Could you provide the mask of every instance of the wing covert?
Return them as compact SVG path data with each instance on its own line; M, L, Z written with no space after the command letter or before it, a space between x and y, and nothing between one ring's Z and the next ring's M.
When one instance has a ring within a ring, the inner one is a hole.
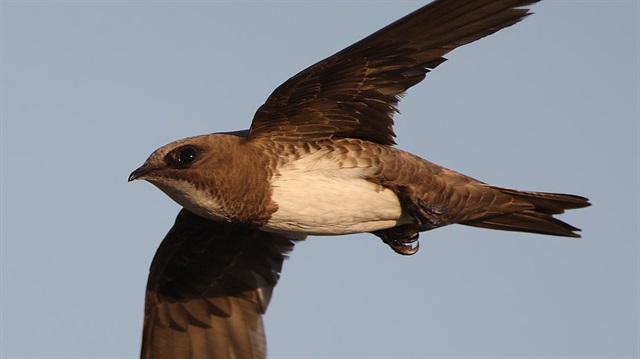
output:
M318 140L340 137L358 138L386 145L394 145L393 118L400 98L406 90L423 80L427 73L446 60L442 56L455 48L479 39L518 22L529 14L529 10L521 7L532 4L540 0L437 0L425 6L337 53L307 68L291 78L277 88L255 114L248 137L255 138L266 136L294 140Z

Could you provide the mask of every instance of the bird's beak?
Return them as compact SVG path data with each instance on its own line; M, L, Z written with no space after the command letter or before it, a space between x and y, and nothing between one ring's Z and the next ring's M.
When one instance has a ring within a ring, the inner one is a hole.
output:
M130 182L134 180L139 179L154 170L149 166L148 162L145 162L144 164L135 170L130 174L128 178L128 182Z

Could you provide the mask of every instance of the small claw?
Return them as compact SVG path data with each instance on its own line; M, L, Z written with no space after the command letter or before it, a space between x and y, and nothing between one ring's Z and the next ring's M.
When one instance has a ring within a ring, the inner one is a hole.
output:
M408 243L406 243L398 241L394 241L387 243L396 253L407 256L412 255L418 252L419 248L419 242L416 242L417 238L415 238L414 242ZM415 243L415 246L412 245L412 243Z
M403 255L414 255L419 249L419 245L418 241L419 235L418 231L413 227L409 225L402 225L404 226L395 227L390 229L374 232L372 233L381 238L383 242L390 246L396 253Z
M416 232L411 234L407 237L403 237L397 238L392 239L391 241L399 244L411 244L417 241L419 237L419 233Z

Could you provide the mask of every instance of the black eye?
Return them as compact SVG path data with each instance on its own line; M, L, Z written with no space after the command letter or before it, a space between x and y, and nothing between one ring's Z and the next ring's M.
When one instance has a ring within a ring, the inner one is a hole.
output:
M177 154L176 159L179 164L186 166L191 164L196 160L198 156L198 152L195 148L190 146L187 146L180 149Z

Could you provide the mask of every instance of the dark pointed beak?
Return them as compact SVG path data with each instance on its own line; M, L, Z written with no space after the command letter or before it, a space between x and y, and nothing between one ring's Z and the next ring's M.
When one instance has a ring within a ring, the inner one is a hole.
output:
M130 174L128 178L128 182L138 179L152 171L152 168L149 167L148 163L145 162L144 164L135 170Z

